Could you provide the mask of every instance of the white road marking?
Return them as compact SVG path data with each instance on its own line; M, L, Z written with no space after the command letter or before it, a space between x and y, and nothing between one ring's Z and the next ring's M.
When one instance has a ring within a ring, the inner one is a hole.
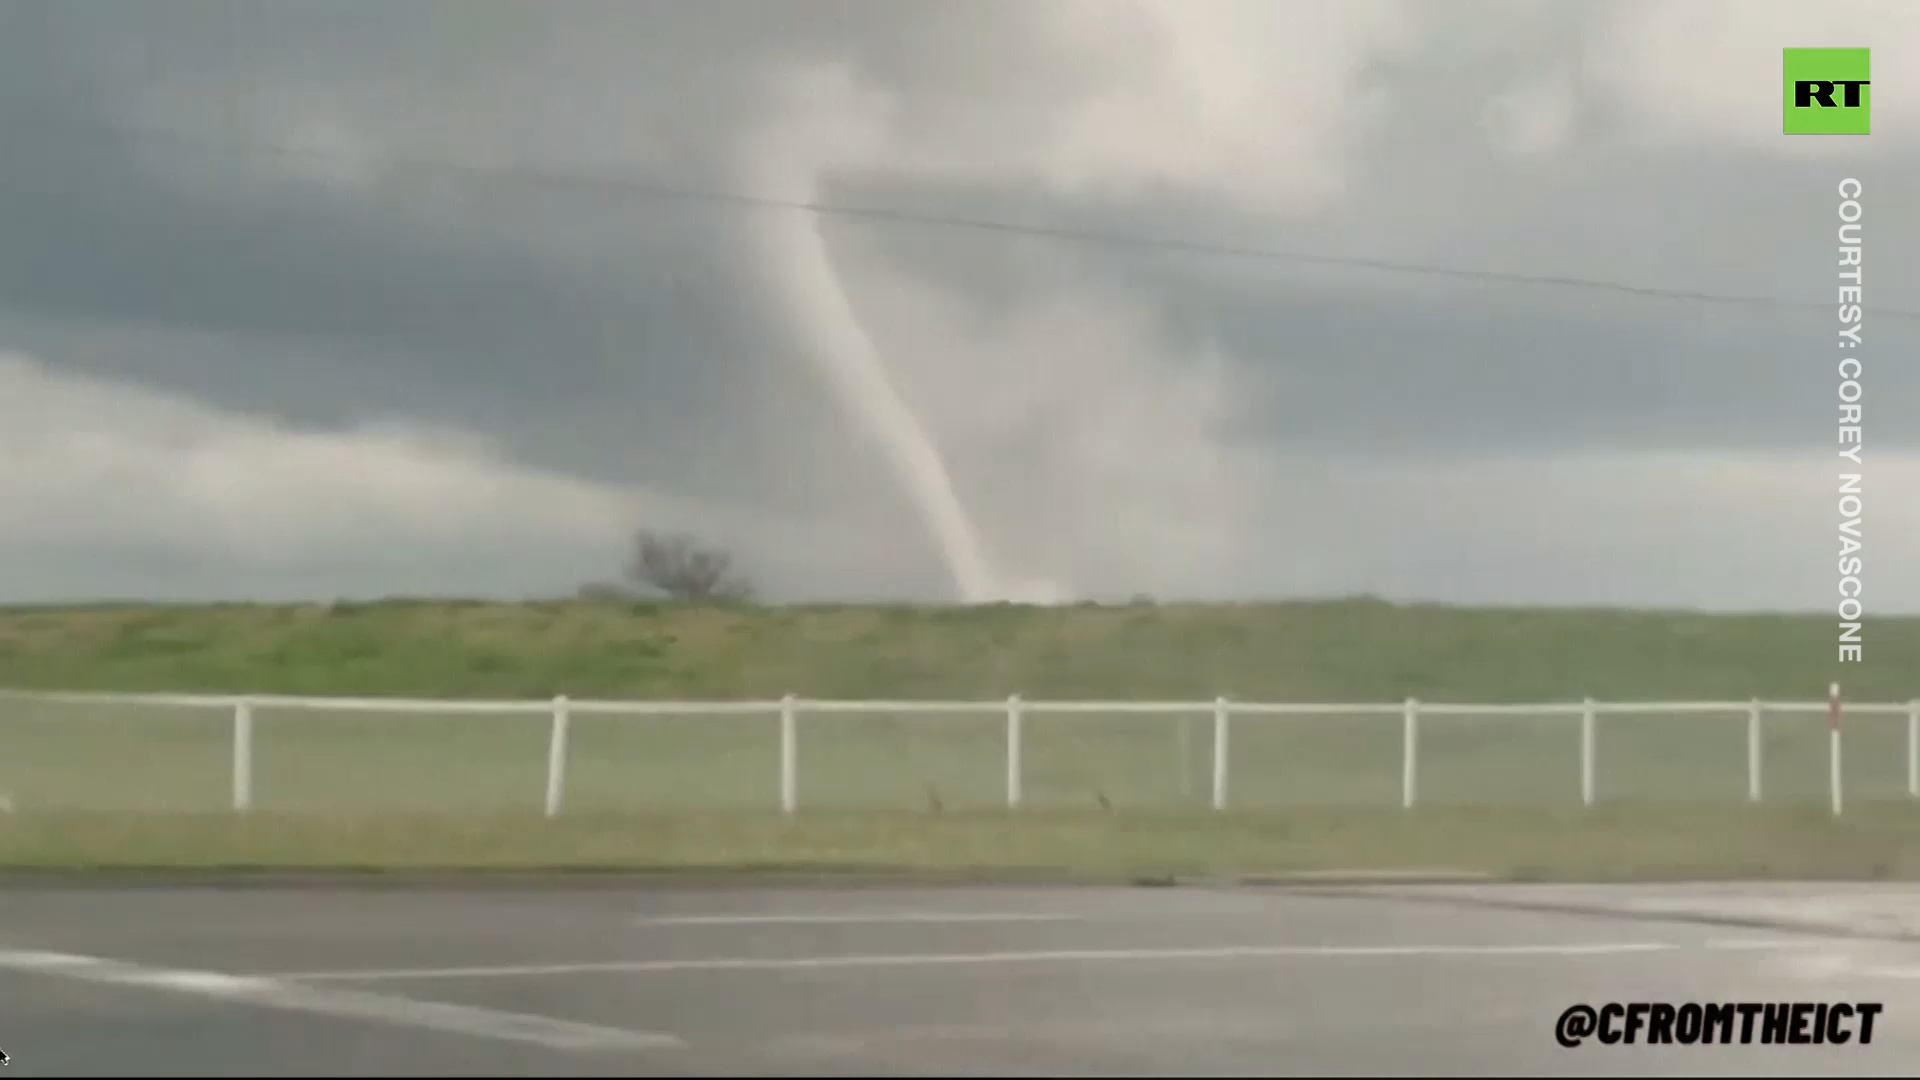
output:
M1668 943L1601 943L1589 944L1483 945L1267 946L1010 951L934 954L865 954L791 957L722 957L411 969L336 970L277 974L271 978L293 982L344 981L446 980L628 973L633 974L707 971L751 971L1110 962L1199 961L1239 961L1264 959L1549 956L1604 956L1678 951L1685 946Z
M1844 975L1907 981L1920 980L1920 966L1867 966L1865 967L1848 967L1841 969Z
M1796 974L1809 978L1838 980L1859 978L1910 981L1920 980L1920 965L1905 965L1866 961L1840 953L1824 953L1806 957L1793 964L1791 970Z
M1913 961L1920 951L1907 944L1859 941L1855 942L1824 942L1825 949L1803 949L1785 954L1769 966L1769 971L1791 978L1856 987L1863 982L1882 981L1874 993L1912 994L1916 989L1912 984L1920 981L1920 964Z
M852 913L664 916L639 918L638 922L645 925L670 926L826 925L949 924L1051 922L1081 921L1083 916L1066 914L996 913L883 912L867 914Z
M1832 948L1833 941L1807 938L1788 939L1711 939L1704 944L1706 948L1719 951L1769 951Z
M216 972L158 968L101 957L29 950L0 950L0 968L101 984L136 987L218 999L255 1006L529 1044L566 1051L624 1051L685 1046L683 1041L669 1034L602 1027L528 1014L418 1000L369 992L297 985L272 976L239 976Z

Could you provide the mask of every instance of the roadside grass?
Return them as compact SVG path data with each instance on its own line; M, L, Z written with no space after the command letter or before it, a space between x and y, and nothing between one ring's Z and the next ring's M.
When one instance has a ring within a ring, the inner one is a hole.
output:
M1551 811L1460 809L1161 814L804 814L790 821L770 814L579 815L547 821L531 815L375 815L365 816L17 814L0 819L0 865L15 870L615 871L844 871L972 873L1049 872L1092 879L1423 869L1477 872L1508 879L1580 881L1731 878L1904 879L1920 878L1920 811L1909 805L1860 805L1837 822L1817 808L1712 805Z

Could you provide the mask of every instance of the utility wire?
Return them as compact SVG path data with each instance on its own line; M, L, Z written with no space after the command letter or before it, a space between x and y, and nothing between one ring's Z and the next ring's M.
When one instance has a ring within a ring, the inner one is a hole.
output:
M1773 310L1834 310L1834 303L1679 289L1580 277L1490 270L1224 244L1170 237L1044 226L888 208L772 198L712 188L695 188L630 177L591 176L515 166L476 165L449 160L401 156L380 152L378 169L383 173L439 173L522 186L574 190L762 210L810 213L826 217L891 224L908 224L1059 240L1074 243L1296 265L1322 266L1487 283L1584 290L1646 298ZM141 141L162 142L209 155L287 159L340 159L339 153L265 145L146 126L88 125L102 134ZM1920 321L1920 310L1867 306L1867 314L1876 319ZM65 124L58 129L67 135L83 134L75 125Z

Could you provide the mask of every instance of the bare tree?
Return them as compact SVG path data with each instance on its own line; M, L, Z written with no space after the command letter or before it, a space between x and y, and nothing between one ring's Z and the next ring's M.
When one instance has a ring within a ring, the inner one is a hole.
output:
M751 598L752 588L744 578L734 574L731 554L683 534L663 534L641 529L636 535L632 559L626 571L628 579L637 584L650 586L678 600L713 600L742 601Z

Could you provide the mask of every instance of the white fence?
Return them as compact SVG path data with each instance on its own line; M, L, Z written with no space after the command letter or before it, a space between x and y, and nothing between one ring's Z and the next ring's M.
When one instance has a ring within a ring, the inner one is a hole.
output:
M642 723L649 717L763 717L778 724L777 802L788 815L801 807L800 770L805 716L873 714L924 717L930 722L955 715L1004 719L1005 806L1018 809L1025 801L1025 723L1033 716L1085 714L1098 718L1148 714L1179 715L1211 714L1211 807L1227 810L1234 721L1294 716L1399 718L1399 805L1410 809L1420 801L1422 728L1429 719L1509 716L1529 722L1578 721L1578 796L1587 807L1595 804L1599 756L1595 737L1608 717L1655 714L1676 718L1691 714L1746 715L1746 798L1756 803L1763 798L1763 717L1772 714L1826 715L1826 787L1835 816L1844 808L1843 725L1840 700L1791 702L1725 701L1611 703L1595 701L1535 704L1381 703L1283 703L1247 701L1165 702L1029 701L1016 696L997 701L882 701L782 699L747 701L628 701L568 699L500 701L314 697L0 692L0 703L231 711L231 809L244 813L255 804L255 710L264 709L343 714L521 715L543 720L548 730L544 809L548 817L560 814L568 793L570 728L575 717L610 714ZM1901 703L1847 703L1846 716L1904 716L1905 795L1920 799L1920 700ZM4 724L0 724L0 756L4 754ZM1189 744L1183 730L1182 754Z

